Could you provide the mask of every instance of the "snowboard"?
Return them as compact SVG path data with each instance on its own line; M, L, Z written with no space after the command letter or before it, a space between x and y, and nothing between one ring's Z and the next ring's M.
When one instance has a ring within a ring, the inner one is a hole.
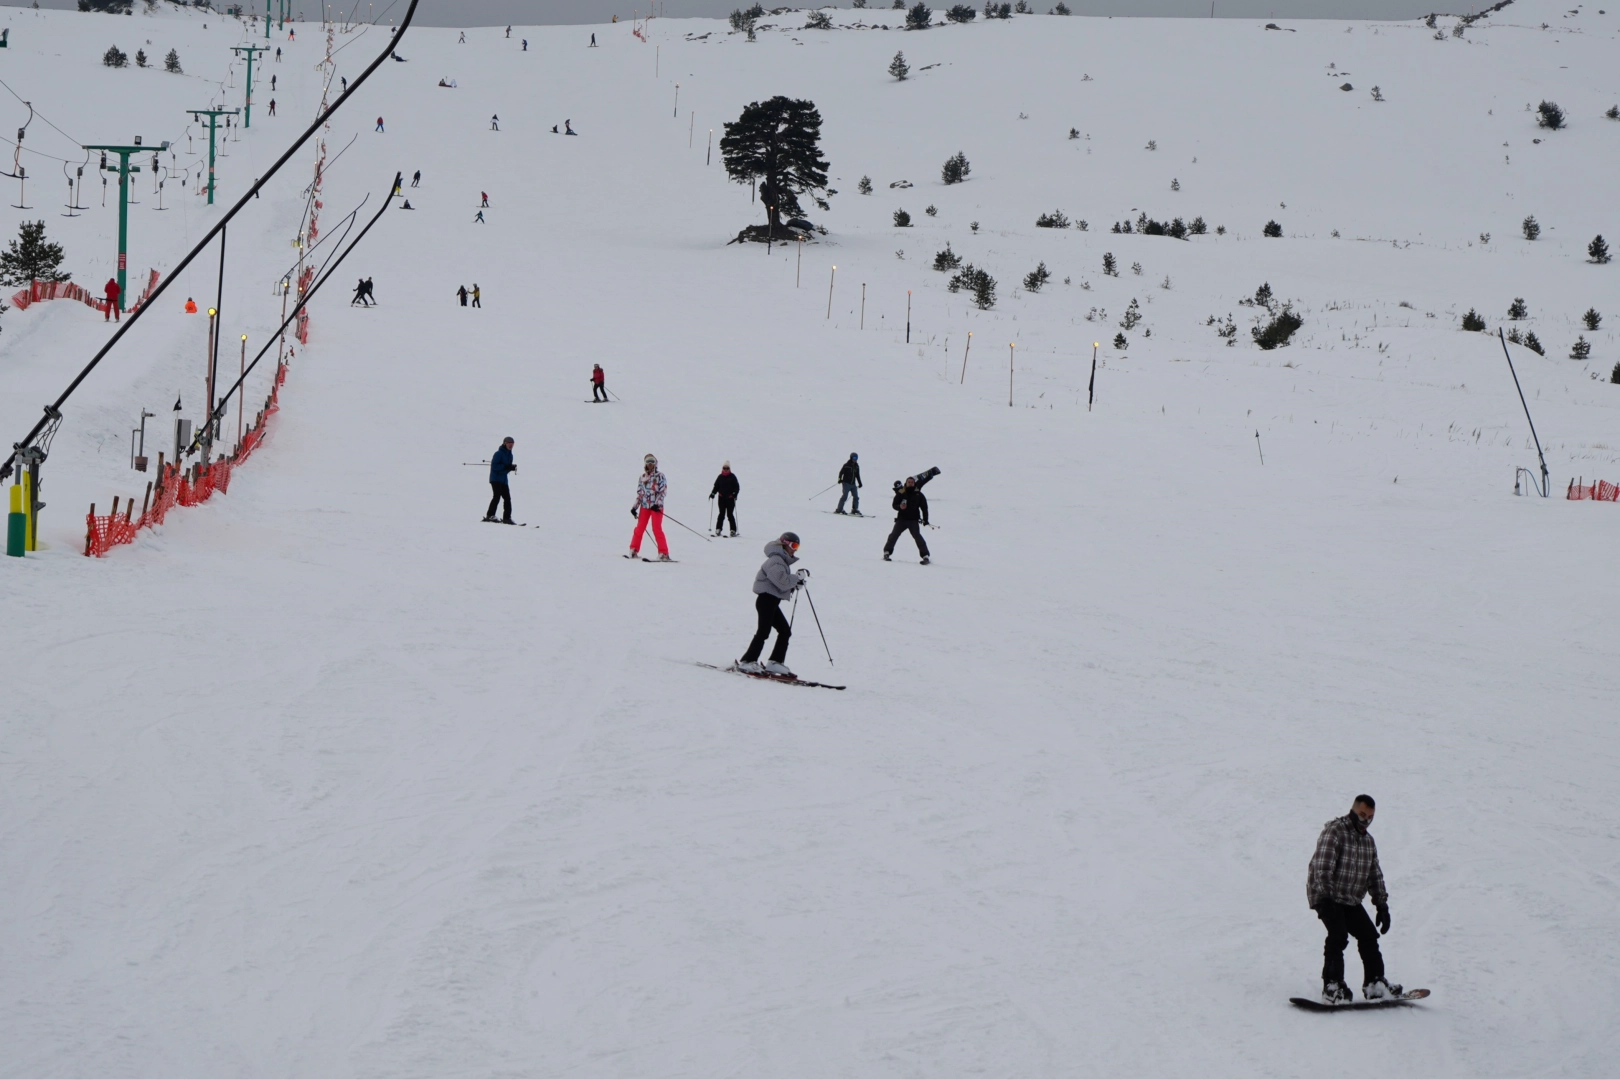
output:
M522 523L510 521L504 521L497 519L491 519L485 518L479 520L489 523L512 525L519 527L527 527L527 523Z
M1414 1002L1428 997L1431 991L1427 989L1415 989L1407 991L1396 997L1371 1000L1362 1000L1336 1005L1330 1005L1318 999L1295 997L1289 999L1291 1004L1306 1011L1321 1012L1347 1011L1392 1008L1410 1005Z
M847 686L830 684L801 679L796 676L781 676L763 672L758 674L743 671L734 664L724 668L708 663L698 662L698 666L727 673L753 678L801 686L824 688L836 690L845 690Z

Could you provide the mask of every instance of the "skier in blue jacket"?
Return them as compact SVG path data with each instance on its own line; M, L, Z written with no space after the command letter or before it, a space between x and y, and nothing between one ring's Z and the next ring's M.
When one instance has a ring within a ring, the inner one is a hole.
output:
M501 446L492 456L491 462L490 479L493 495L483 520L487 522L496 521L495 514L498 503L504 503L504 514L501 521L508 524L513 524L510 492L507 480L508 474L516 470L513 458L514 439L510 436L505 438Z

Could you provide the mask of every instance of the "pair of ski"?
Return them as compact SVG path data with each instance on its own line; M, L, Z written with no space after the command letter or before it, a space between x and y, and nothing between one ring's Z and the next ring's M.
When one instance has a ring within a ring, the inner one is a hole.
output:
M1321 1012L1350 1011L1393 1008L1407 1006L1430 995L1431 991L1427 989L1414 989L1392 997L1350 1002L1339 1004L1329 1004L1318 999L1295 997L1289 999L1291 1004L1306 1011Z
M713 670L759 679L807 687L814 687L838 690L844 690L847 686L824 683L801 679L796 676L786 675L778 675L767 672L752 672L744 671L735 664L725 667L701 662L697 662L697 666Z
M627 559L634 559L638 558L645 563L676 563L679 561L667 558L654 559L635 554L626 553L623 557Z

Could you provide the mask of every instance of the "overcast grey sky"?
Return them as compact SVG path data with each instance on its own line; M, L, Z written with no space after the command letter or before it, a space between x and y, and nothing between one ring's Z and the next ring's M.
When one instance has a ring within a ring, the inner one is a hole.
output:
M658 3L664 17L724 17L743 0L421 0L417 20L420 25L457 26L607 22L615 13L626 19L636 10L645 12L651 3ZM1387 19L1415 18L1435 10L1472 11L1475 5L1437 0L1215 0L1216 17ZM1083 15L1209 17L1210 0L1066 0L1073 11ZM327 0L335 10L370 4L378 12L394 3L396 12L404 12L409 0ZM76 0L39 0L41 8L75 9ZM293 0L309 18L317 17L319 0ZM33 0L0 0L0 6L29 7ZM1049 8L1057 0L1035 0L1040 9ZM885 0L868 0L871 7L887 7ZM263 4L244 0L251 10ZM836 7L849 8L849 0L842 0ZM940 8L944 0L935 0L932 6ZM218 7L227 0L215 0Z

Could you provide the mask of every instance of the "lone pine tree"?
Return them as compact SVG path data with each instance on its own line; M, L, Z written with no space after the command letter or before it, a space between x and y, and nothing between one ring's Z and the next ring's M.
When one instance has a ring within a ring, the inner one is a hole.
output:
M18 238L12 240L5 251L0 251L0 282L9 287L25 286L32 280L47 282L61 282L70 280L71 274L58 270L65 256L62 247L45 239L45 221L21 222Z
M802 213L797 194L827 188L829 163L821 157L819 142L822 119L813 102L779 95L762 102L754 102L745 107L737 121L726 123L720 145L728 176L739 184L759 181L759 198L766 207L768 235L775 236L784 213L792 217Z
M903 55L903 51L897 51L888 68L888 72L898 80L903 81L907 78L910 70Z

